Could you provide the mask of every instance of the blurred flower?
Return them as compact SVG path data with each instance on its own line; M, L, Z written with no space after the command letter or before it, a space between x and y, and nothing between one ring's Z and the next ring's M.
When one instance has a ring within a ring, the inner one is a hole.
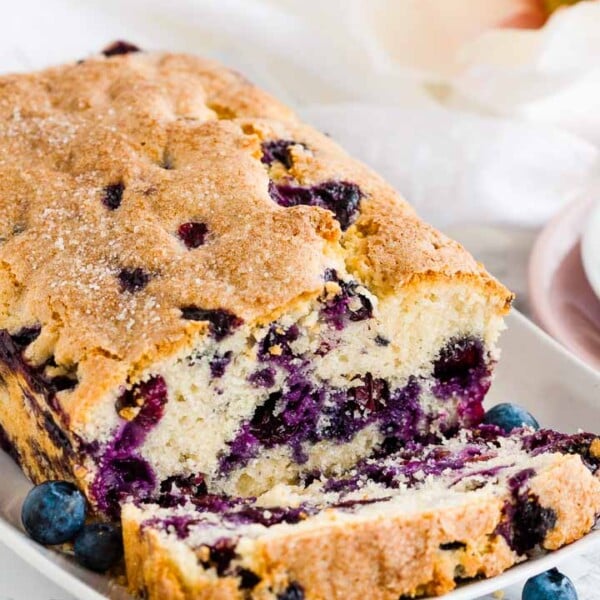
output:
M583 0L543 0L544 7L549 13L553 11L562 6L566 6L573 5Z
M369 6L368 16L381 44L396 63L408 67L450 75L456 70L456 59L462 47L471 42L487 31L500 28L525 29L536 29L543 26L552 12L558 8L576 3L579 0L400 0L393 2L386 0L374 0Z

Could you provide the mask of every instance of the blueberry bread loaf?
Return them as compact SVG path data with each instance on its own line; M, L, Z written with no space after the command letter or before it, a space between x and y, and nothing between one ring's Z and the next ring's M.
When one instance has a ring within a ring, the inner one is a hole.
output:
M554 549L575 540L591 528L600 509L600 478L594 475L600 467L600 439L584 434L565 436L548 431L514 431L509 437L486 425L441 444L426 446L411 444L388 457L361 461L342 478L316 477L301 487L281 484L255 500L206 495L202 483L192 479L171 481L152 505L126 504L123 513L129 584L134 592L153 599L223 599L300 600L307 599L388 600L446 593L461 579L496 575L541 548Z
M125 498L148 499L175 478L199 477L210 493L255 497L281 483L294 485L313 472L334 477L374 451L383 455L399 450L407 441L432 442L478 422L496 356L496 341L512 296L459 245L423 222L406 202L373 172L347 156L333 141L301 123L291 111L235 73L203 59L183 55L143 53L120 43L98 57L28 75L0 77L0 418L2 442L34 481L58 478L77 481L98 511L115 516Z

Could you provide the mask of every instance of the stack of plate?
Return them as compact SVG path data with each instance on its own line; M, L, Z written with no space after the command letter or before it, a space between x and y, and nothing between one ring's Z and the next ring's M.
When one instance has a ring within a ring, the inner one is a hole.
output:
M529 264L529 286L530 298L534 313L539 323L552 335L578 356L594 367L600 370L600 203L586 198L568 206L546 226L534 245Z

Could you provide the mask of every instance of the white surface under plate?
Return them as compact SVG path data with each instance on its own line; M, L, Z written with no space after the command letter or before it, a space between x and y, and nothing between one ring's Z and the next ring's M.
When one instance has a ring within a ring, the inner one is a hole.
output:
M496 379L488 398L488 404L504 401L515 401L530 409L542 425L574 433L578 428L599 429L600 421L600 375L580 361L567 353L563 348L516 311L508 319L509 326L502 339L503 356L498 367ZM21 503L30 485L9 457L0 451L0 471L2 478L0 489L0 539L31 565L81 600L101 600L107 597L122 600L131 598L123 588L111 582L107 578L82 569L65 556L35 544L22 533L19 520ZM466 583L446 596L444 600L472 600L522 581L596 545L600 545L600 530L596 530L583 539L560 550L526 562L492 579Z

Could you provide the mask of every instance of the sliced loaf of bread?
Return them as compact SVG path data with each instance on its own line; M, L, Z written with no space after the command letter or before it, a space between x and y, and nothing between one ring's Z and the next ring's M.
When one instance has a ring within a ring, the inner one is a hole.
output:
M0 431L3 441L33 480L70 479L84 488L96 510L115 516L126 497L151 497L168 478L201 474L211 492L258 496L280 482L295 483L309 472L340 473L374 451L392 451L410 440L439 438L478 422L497 355L496 342L512 295L459 245L419 219L412 208L375 173L346 154L330 138L301 123L291 111L236 73L212 62L187 55L137 52L122 44L100 56L36 73L0 77L0 344Z
M315 474L301 486L279 485L256 499L207 495L202 481L172 481L152 504L131 502L122 510L128 578L132 591L152 600L188 599L335 600L396 600L400 597L443 594L463 579L494 576L540 549L556 549L579 538L590 530L600 512L600 439L587 433L569 436L547 431L518 430L508 436L485 426L438 445L412 444L391 456L364 460L342 478L326 478Z

